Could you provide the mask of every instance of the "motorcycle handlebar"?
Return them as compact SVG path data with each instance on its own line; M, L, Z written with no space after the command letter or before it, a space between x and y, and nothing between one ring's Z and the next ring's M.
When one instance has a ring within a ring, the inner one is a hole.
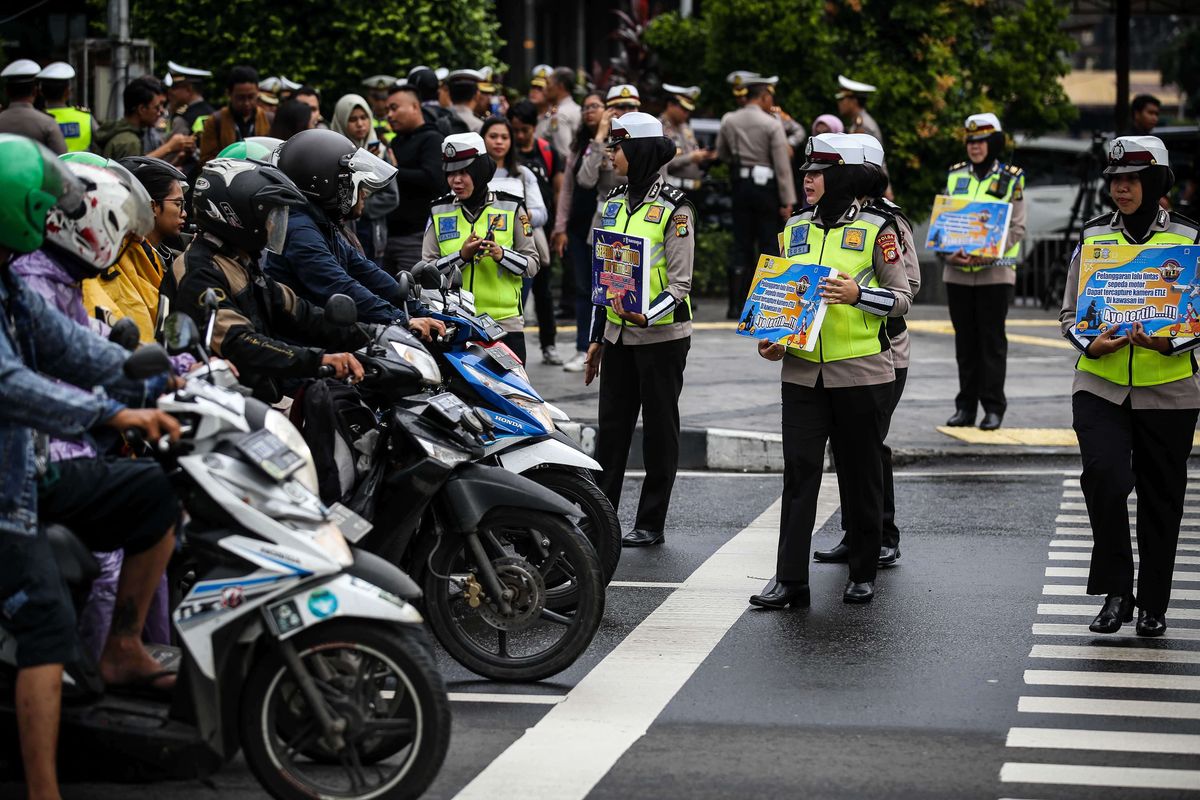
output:
M317 371L317 378L328 378L336 376L336 369L331 365L321 365Z

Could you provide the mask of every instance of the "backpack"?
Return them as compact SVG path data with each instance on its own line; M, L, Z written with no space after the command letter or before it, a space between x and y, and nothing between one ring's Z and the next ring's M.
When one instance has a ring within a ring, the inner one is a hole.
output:
M377 419L373 411L363 403L356 389L333 380L319 380L308 385L301 401L303 408L302 434L312 453L318 479L319 495L326 505L341 501L351 493L360 477L371 470L375 445L379 436Z

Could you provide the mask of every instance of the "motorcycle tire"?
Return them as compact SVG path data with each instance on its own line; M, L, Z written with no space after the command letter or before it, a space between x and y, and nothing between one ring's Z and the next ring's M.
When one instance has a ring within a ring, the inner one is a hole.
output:
M446 756L450 735L450 709L444 683L420 631L358 620L334 620L303 631L290 640L313 673L313 656L332 656L343 650L389 669L392 698L403 688L406 720L397 708L373 718L371 700L357 688L352 691L370 707L358 706L348 719L348 745L340 759L323 743L297 739L297 720L308 725L317 736L316 719L277 650L271 649L255 662L247 677L241 695L239 726L240 741L250 770L269 794L279 800L310 800L314 798L377 798L381 800L416 800L434 780ZM379 785L365 786L366 772L381 776L388 767L379 763L407 746L409 751ZM346 702L348 696L334 689L330 681L314 676L319 688L325 693L335 714L338 702ZM319 778L340 771L356 770L348 788L333 786ZM286 732L290 746L278 747L274 741ZM376 724L377 734L362 730L364 720ZM359 669L375 679L383 673ZM294 756L304 758L303 771Z
M543 467L524 472L523 476L554 492L579 508L583 513L579 526L599 556L605 586L610 583L614 575L622 553L622 532L618 517L607 497L588 474L577 471L550 467Z
M604 604L604 585L598 555L579 529L563 517L524 509L500 508L487 513L477 528L482 538L494 540L510 530L535 532L545 539L551 552L559 551L574 576L571 611L561 613L542 604L534 607L538 618L567 628L562 638L543 650L527 655L513 655L507 648L508 631L497 628L485 615L499 615L499 611L485 598L470 608L464 590L452 591L451 582L444 577L467 570L476 573L466 555L469 551L464 537L445 535L431 554L423 578L426 617L438 640L454 659L475 673L492 680L514 682L532 682L550 677L569 667L589 646L601 622ZM473 637L467 628L467 624L497 634L497 653ZM502 560L526 563L520 558L493 555L493 566Z

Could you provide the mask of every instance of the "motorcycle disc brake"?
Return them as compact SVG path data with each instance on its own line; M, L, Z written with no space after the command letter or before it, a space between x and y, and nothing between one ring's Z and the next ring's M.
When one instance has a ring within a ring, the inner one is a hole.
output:
M502 613L491 598L487 598L476 610L494 628L507 631L520 631L529 627L538 619L546 599L546 590L542 576L529 562L519 557L508 556L494 559L491 563L500 583L511 595L509 602L509 613Z

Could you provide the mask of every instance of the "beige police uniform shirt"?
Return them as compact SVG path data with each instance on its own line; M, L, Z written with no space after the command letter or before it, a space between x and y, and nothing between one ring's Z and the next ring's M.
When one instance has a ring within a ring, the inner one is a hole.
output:
M780 206L796 203L796 194L786 135L780 120L754 103L749 103L742 108L724 115L721 121L717 144L718 157L723 161L731 164L736 172L758 166L770 167L774 171Z
M15 102L0 113L0 132L21 135L43 144L57 155L61 155L67 152L66 142L54 117L37 109L30 102Z
M902 215L895 215L902 264L908 281L911 297L915 298L921 286L921 276L916 244L911 227ZM907 369L910 363L911 343L908 327L898 335L890 338L892 352L893 364L896 369Z
M669 120L665 113L659 117L663 130L663 134L674 142L676 149L676 156L667 164L666 171L671 183L684 191L698 188L703 175L703 170L691 157L693 153L701 149L690 125L686 122L677 126Z
M569 95L556 105L547 110L539 119L535 129L535 135L550 142L555 150L565 161L569 156L572 143L582 123L582 112L580 107Z
M945 254L939 253L938 258L943 264L943 283L968 286L1006 285L1016 285L1016 270L1014 266L991 265L977 271L966 271L949 263ZM1009 229L1007 247L1023 242L1027 228L1027 208L1023 193L1014 191L1011 202ZM1002 170L998 160L993 166L990 174L999 174ZM985 195L982 199L993 199Z
M472 109L464 105L452 105L450 108L467 126L470 131L478 133L482 130L483 122L477 117Z

